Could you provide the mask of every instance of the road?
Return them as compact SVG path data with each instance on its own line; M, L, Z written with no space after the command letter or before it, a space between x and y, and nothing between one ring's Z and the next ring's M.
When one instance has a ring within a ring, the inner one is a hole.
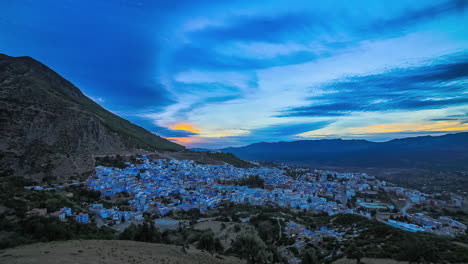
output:
M402 214L405 216L407 215L406 211L412 206L412 203L407 200L405 200L406 203L401 210Z

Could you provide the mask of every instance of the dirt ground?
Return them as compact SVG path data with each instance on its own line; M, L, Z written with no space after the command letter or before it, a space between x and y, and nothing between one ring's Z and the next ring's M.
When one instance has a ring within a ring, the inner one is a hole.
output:
M73 240L56 242L31 244L0 251L0 263L5 264L27 264L31 263L64 264L84 264L97 263L101 264L146 263L177 264L193 263L202 264L215 264L219 263L238 264L245 263L238 259L233 257L219 256L200 251L192 247L184 253L179 246L128 241L110 240L111 241L99 240Z

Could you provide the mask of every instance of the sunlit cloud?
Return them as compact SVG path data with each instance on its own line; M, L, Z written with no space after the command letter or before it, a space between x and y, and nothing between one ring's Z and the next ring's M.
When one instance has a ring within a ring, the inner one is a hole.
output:
M200 130L196 128L193 124L185 123L179 123L170 127L171 129L176 130L181 130L188 131L194 133L200 133Z
M387 121L394 123L386 123L374 125L363 125L341 124L299 134L298 136L306 139L327 138L366 138L374 140L385 140L400 136L401 137L415 135L424 135L463 132L468 132L468 123L461 120L447 120L421 121L418 122L416 116L411 116L407 119L413 122L401 123L393 117L388 117ZM362 123L360 124L366 123L370 124L377 120L369 120L368 122L356 120L356 124Z
M361 135L381 133L411 132L424 132L428 131L433 132L457 132L468 131L468 124L462 124L457 121L436 121L432 122L426 122L404 123L390 124L374 125L370 126L349 128L349 133L357 135Z
M200 135L201 136L208 138L222 138L227 137L242 136L250 134L250 131L241 129L214 129L212 130L207 132Z

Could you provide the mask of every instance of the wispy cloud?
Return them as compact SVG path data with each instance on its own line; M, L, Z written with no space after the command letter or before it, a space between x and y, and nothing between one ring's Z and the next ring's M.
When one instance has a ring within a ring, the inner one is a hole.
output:
M362 76L349 77L326 84L321 89L334 92L309 98L312 105L292 108L284 111L281 117L304 116L339 116L348 115L357 111L383 111L400 110L433 109L442 108L454 105L460 105L468 103L468 95L466 87L468 74L468 54L459 54L443 59L438 64L392 70L384 73Z

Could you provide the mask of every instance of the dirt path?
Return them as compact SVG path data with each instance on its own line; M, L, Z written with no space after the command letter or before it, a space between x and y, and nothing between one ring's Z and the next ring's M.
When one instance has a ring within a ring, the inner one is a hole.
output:
M467 244L460 242L454 241L456 242L452 242L455 244L462 247L467 248L468 248L468 244Z
M401 211L403 215L407 215L406 211L412 206L412 203L407 200L406 199L406 204L404 206L401 210Z

